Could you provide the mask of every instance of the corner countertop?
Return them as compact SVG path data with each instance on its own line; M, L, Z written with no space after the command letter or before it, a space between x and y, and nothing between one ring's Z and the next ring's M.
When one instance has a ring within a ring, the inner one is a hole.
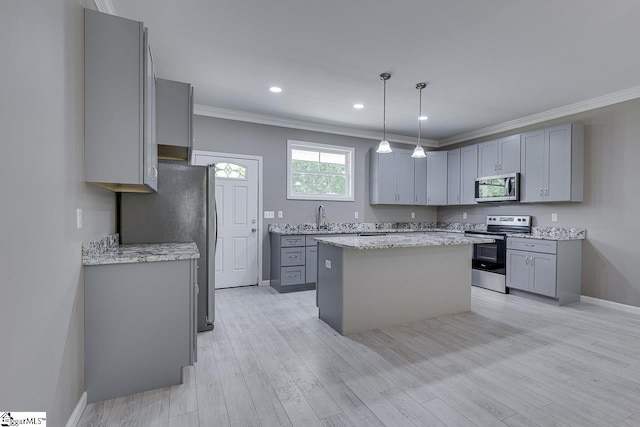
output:
M395 223L330 223L324 228L318 229L315 223L277 223L269 224L268 231L273 234L280 235L316 235L320 236L328 234L388 233L414 233L435 232L462 233L466 231L486 231L486 224L462 223L422 222L399 222ZM586 236L585 228L570 228L533 226L530 234L510 233L508 237L515 237L546 240L584 240Z
M97 239L91 242L83 243L82 250L82 257L83 265L101 265L131 263L153 262L198 259L200 258L199 250L194 242L188 243L132 244L134 245L118 245L119 238L117 234Z
M381 236L348 236L326 237L314 237L318 242L344 248L360 250L417 247L453 245L466 245L478 243L492 243L495 239L487 238L482 238L466 237L461 234L458 236L451 234L447 234L424 232L426 233L396 234Z

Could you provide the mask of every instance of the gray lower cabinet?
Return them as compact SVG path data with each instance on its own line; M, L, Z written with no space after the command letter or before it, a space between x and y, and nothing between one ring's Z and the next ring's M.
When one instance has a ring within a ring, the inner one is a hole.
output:
M506 281L511 293L517 293L524 290L528 294L540 295L551 299L561 305L579 301L581 292L581 252L582 240L562 241L556 241L522 238L509 238L507 240L507 267Z
M148 34L142 23L112 15L85 9L84 50L84 104L85 116L84 127L85 145L84 149L85 181L113 191L126 192L154 192L157 188L156 108L154 67L148 40Z
M196 361L197 264L195 259L174 261L133 263L85 266L85 328L84 333L85 355L85 386L89 403L182 383L181 371L183 366L191 365Z
M271 272L270 285L280 293L313 289L315 288L315 274L311 278L307 273L307 240L306 235L284 236L277 234L271 234ZM315 244L315 241L309 240L309 244Z
M317 242L314 237L352 236L354 234L341 234L331 235L327 234L317 235L293 235L285 236L272 233L270 237L271 241L271 261L270 266L271 270L270 285L280 293L315 289L317 280Z

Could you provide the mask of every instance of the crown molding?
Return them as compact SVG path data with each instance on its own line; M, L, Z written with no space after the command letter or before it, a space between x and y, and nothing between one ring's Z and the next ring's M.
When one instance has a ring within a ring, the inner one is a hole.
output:
M348 127L329 125L299 120L282 118L266 115L201 105L194 105L194 114L204 116L232 120L297 129L370 139L379 140L381 136L379 132L363 130ZM403 135L387 134L387 139L391 142L407 144L415 144L417 139ZM439 145L436 140L422 139L422 145L435 148Z
M500 133L568 116L623 102L635 99L640 98L640 86L632 88L598 97L539 113L517 119L499 124L452 136L438 141L438 147L442 147L482 137Z
M94 2L98 11L109 14L114 15L116 14L114 6L111 0L94 0Z

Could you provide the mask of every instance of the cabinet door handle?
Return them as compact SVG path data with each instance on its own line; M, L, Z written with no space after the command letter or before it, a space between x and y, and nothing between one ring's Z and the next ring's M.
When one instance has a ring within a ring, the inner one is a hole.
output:
M540 195L542 198L543 194L543 189L541 186L540 191Z
M548 196L548 188L545 188L544 193L545 191L545 196Z
M529 262L529 257L525 257L525 264L527 264L528 266Z

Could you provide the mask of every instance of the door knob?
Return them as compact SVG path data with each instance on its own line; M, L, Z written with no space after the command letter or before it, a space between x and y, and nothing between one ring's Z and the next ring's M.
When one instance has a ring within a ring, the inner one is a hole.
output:
M251 231L255 233L257 230L256 228L252 228Z

